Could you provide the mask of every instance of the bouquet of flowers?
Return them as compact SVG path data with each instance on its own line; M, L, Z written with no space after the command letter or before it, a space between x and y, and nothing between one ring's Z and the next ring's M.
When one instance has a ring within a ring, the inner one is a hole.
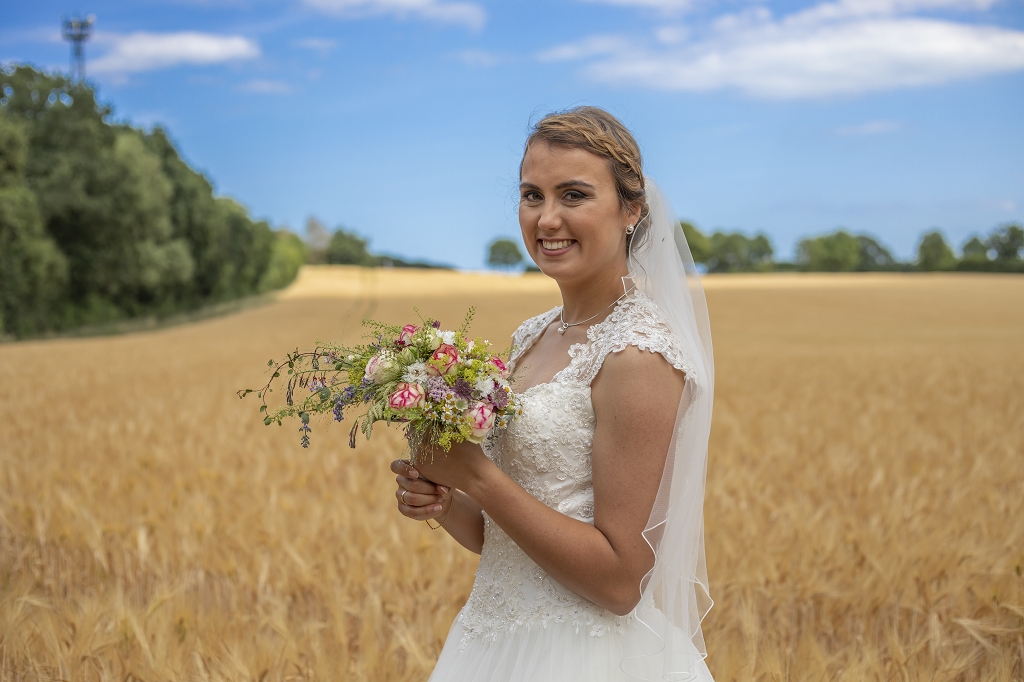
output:
M443 332L437 320L421 318L421 323L400 327L363 319L363 325L370 329L368 343L350 348L329 342L318 342L312 351L290 352L283 361L267 361L272 375L262 390L244 389L237 392L240 399L254 392L263 401L260 410L265 425L282 424L285 418L299 417L302 448L310 445L311 416L330 413L334 421L343 421L346 411L366 407L365 411L354 418L348 444L353 448L359 429L369 440L375 422L404 422L409 443L438 445L447 452L452 444L465 441L480 443L494 430L503 428L522 410L509 385L510 375L505 363L485 339L467 339L467 331L475 310L471 308L460 330ZM285 377L284 404L274 408L267 404L276 379ZM296 391L305 392L304 397L296 397Z

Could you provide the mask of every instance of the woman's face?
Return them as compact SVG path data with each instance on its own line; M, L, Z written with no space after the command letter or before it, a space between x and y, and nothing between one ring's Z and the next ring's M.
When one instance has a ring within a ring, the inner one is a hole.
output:
M606 159L585 150L555 146L542 141L530 145L523 159L520 190L519 220L525 245L530 255L541 271L560 282L587 281L597 276L621 276L626 274L626 225L633 220L621 207L614 179Z

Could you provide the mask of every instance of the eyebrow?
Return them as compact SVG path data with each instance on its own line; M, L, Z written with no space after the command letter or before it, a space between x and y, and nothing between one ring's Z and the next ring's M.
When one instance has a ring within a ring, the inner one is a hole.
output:
M596 190L596 187L582 180L569 180L556 185L556 189L562 189L570 187L579 186L588 188L592 190ZM540 189L539 187L531 183L523 182L519 185L521 189Z

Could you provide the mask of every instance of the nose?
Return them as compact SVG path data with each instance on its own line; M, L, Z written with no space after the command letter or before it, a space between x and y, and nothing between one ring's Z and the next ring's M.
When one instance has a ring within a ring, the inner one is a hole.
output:
M557 231L561 226L561 219L557 204L553 202L545 202L538 220L538 227L543 230L549 232Z

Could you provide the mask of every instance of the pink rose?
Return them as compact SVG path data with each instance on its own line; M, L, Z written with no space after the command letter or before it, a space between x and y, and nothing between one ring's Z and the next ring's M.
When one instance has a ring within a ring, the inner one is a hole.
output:
M494 408L492 404L484 402L476 402L470 408L465 411L464 415L470 419L473 431L471 436L468 441L480 444L492 429L495 421Z
M447 344L441 344L433 353L427 363L427 368L430 373L437 376L446 375L453 371L460 358L457 350L453 345Z
M509 372L507 367L500 357L496 356L492 356L490 361L499 371L501 377L506 378L508 377Z
M425 402L425 391L420 385L413 383L403 383L397 383L396 389L389 397L389 404L392 409L405 409L422 407Z
M403 327L398 340L398 345L405 347L411 344L413 335L417 332L418 328L416 325L408 324Z
M371 381L374 381L377 374L383 367L385 360L380 354L376 354L369 360L365 368L364 379Z

